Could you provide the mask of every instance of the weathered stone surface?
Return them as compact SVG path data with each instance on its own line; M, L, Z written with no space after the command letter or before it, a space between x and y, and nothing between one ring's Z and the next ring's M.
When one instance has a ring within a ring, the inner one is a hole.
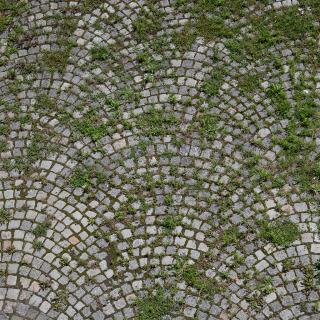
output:
M319 14L316 1L279 0L251 1L133 1L71 1L63 0L24 1L0 1L0 319L65 320L144 319L140 310L163 308L161 316L152 314L147 319L271 319L318 319L319 309L318 271L320 252L319 223L319 158L320 144L318 114L320 83L318 40Z

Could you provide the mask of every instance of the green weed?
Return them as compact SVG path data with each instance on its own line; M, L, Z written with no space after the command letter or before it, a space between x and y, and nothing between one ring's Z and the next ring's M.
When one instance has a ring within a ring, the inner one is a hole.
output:
M166 216L163 221L161 225L162 225L167 233L170 233L176 228L177 224L175 219L173 218L175 217L170 216Z
M7 141L3 140L0 140L0 153L3 152L4 152L8 151L9 147Z
M37 251L41 250L41 249L43 246L43 242L39 240L34 240L32 244L33 248Z
M260 81L259 76L258 74L246 74L239 79L239 86L240 90L244 93L251 93L258 89L260 85Z
M288 115L288 113L290 110L290 105L288 101L287 97L282 84L280 83L275 83L277 84L272 84L267 91L267 95L270 99L273 105L275 106L276 110L280 115L284 116Z
M207 94L209 96L214 96L218 94L219 92L219 90L223 82L223 70L221 69L217 69L213 71L210 78L204 81L203 87L202 88L203 92Z
M140 40L146 40L149 36L154 34L161 30L161 18L163 14L152 6L149 6L149 11L142 9L138 17L134 22L133 20L133 28L137 36Z
M237 243L241 238L241 234L238 228L239 227L233 226L231 227L225 231L224 232L222 238L224 245L229 245Z
M47 219L42 222L38 223L34 229L33 228L32 232L36 238L41 237L42 235L42 237L46 236L47 232L49 229L52 223L52 221L51 219Z
M298 237L300 233L298 226L294 223L288 220L281 220L273 222L261 221L260 224L260 236L264 239L270 241L275 244L285 246L290 244L295 241Z
M141 129L146 136L151 136L162 135L167 134L170 127L179 124L178 120L174 114L169 112L166 112L154 109L152 109L137 118L137 127Z
M73 187L76 188L83 187L85 188L91 185L91 181L90 176L87 170L76 169L72 177L70 182Z
M94 47L90 50L91 56L93 61L103 61L107 60L110 55L109 50L107 47L103 46L96 46L98 47Z
M160 320L166 315L173 311L174 307L174 303L171 297L166 295L162 289L158 289L155 294L150 294L147 296L139 299L135 302L137 309L137 313L136 320Z
M0 225L4 224L9 222L11 217L11 214L8 210L4 209L0 209Z
M60 72L62 73L65 69L69 56L70 50L68 49L63 49L65 50L55 51L56 52L45 51L42 56L42 62L43 66L53 73L54 72Z
M93 113L87 113L83 118L76 121L75 122L75 126L78 131L82 134L86 136L88 136L95 142L99 140L103 137L109 132L108 129L108 125L100 122L98 116L97 116Z
M217 129L218 120L216 116L208 113L204 113L199 116L197 120L199 121L199 126L200 132L203 137L205 137L210 140L214 139L216 135Z
M10 133L10 129L9 125L5 124L0 124L0 135L8 135Z
M61 312L62 311L65 309L68 303L68 293L65 289L61 289L56 292L56 296L52 299L52 303L53 309L54 309Z
M306 289L308 290L312 290L314 287L314 281L316 273L314 267L311 265L309 265L305 267L303 271L304 271L304 281L303 283Z
M185 282L190 286L195 288L201 292L210 295L218 292L220 288L217 288L216 284L213 280L209 279L199 272L198 267L194 264L192 265L185 265L183 266L181 272L180 270L180 275Z
M85 167L81 168L76 168L70 179L70 183L72 187L77 188L87 188L94 185L94 181L98 184L102 183L105 179L105 175L94 167Z

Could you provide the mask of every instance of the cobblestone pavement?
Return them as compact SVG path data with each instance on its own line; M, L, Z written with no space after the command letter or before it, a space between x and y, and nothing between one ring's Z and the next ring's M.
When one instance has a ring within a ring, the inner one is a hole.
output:
M174 0L40 0L34 1L0 0L0 319L67 320L135 319L140 320L179 319L300 319L320 319L320 259L319 216L320 168L319 104L320 82L319 38L320 0Z

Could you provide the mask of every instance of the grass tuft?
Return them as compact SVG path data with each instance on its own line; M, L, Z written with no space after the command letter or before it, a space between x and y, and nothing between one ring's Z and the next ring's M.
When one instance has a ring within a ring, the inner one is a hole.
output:
M167 315L172 311L174 307L174 303L171 297L165 295L164 291L162 289L158 289L155 294L150 294L147 296L136 301L137 313L136 320L160 320Z
M92 58L93 61L105 61L110 55L108 48L104 46L96 46L98 47L93 47L90 51Z
M298 237L300 233L298 226L294 223L290 221L286 220L279 221L272 222L262 221L261 223L260 236L264 239L272 242L277 245L281 245L285 246L290 244L295 241Z
M7 223L10 221L11 215L9 211L5 209L0 209L0 225Z

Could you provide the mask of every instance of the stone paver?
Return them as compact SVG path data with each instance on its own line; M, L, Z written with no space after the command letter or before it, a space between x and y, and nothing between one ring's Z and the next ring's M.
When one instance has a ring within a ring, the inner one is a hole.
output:
M0 319L60 320L147 319L301 319L320 319L320 276L319 197L320 175L319 96L320 88L319 47L319 5L317 0L224 1L80 0L0 1Z

